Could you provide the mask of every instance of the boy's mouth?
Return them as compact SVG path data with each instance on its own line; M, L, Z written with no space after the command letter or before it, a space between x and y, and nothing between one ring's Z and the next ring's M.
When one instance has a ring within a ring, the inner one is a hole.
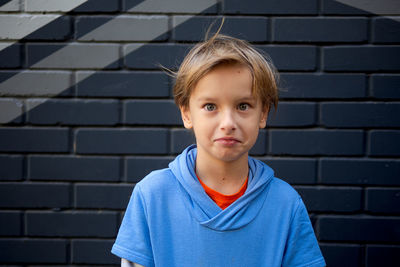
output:
M219 138L215 139L215 142L217 142L221 144L226 146L230 146L234 145L238 143L240 143L240 141L239 140L232 137L221 137L223 138Z

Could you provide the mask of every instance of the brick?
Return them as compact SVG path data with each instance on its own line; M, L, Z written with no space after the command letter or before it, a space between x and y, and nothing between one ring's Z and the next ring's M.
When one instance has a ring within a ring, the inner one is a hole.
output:
M94 154L163 154L168 153L168 131L164 129L79 129L76 134L76 149L78 153L87 154L85 153Z
M171 157L129 157L126 159L127 181L130 182L138 182L153 170L163 169L168 167L168 164L174 159Z
M0 96L71 96L73 92L72 83L72 76L70 72L56 71L22 71L20 72L14 71L12 72L0 72Z
M65 208L70 207L70 188L68 184L62 183L53 184L43 183L2 183L0 186L0 207L5 208Z
M11 152L69 152L69 142L68 140L69 130L64 128L10 128L5 127L0 129L0 151Z
M363 254L363 250L360 245L348 244L320 244L320 248L323 255L325 259L327 266L357 267L356 266L360 267L363 266L362 261Z
M382 130L375 131L371 131L369 137L369 155L374 156L400 156L400 131Z
M129 44L124 47L125 64L128 68L137 69L160 69L159 65L169 68L177 68L184 57L191 47L190 45L178 44Z
M400 47L396 46L340 46L336 47L327 47L323 48L323 56L324 58L323 69L327 71L396 71L399 69L400 53Z
M95 212L80 212L76 211L72 212L32 212L30 211L26 213L27 235L32 236L61 237L115 237L117 233L117 212L107 212L103 211Z
M366 248L366 258L367 266L377 266L394 267L398 266L399 262L400 246L396 245L367 245Z
M116 125L119 121L119 102L115 100L87 100L43 99L31 99L27 101L28 116L27 114L27 121L32 124L47 125Z
M22 60L21 55L22 49L22 45L21 45L17 43L14 44L10 43L0 43L0 68L18 68L22 66Z
M171 152L174 154L178 154L180 153L188 146L196 143L194 132L190 130L184 129L171 129L171 143L170 141L171 147Z
M249 153L251 156L264 155L266 154L267 142L267 131L263 129L262 128L259 132L256 142L250 150Z
M78 0L74 1L52 0L26 0L25 7L26 11L31 12L85 12L114 12L119 10L119 5L118 0L94 0L80 1Z
M250 42L264 42L269 40L268 36L269 22L268 18L258 17L226 17L221 33L246 40ZM173 39L180 41L199 41L203 40L208 29L215 21L219 21L217 17L201 16L174 16L172 21L173 31ZM193 31L193 29L201 29L198 31Z
M224 7L223 12L230 14L271 14L275 15L280 14L317 14L317 1L314 0L310 1L302 0L293 2L289 0L280 0L262 1L252 0L244 2L239 0L226 0L224 3Z
M382 74L373 74L371 77L371 85L372 89L371 94L373 97L380 98L400 99L400 75Z
M127 206L133 187L132 185L120 185L98 184L77 184L75 188L76 208L84 208L107 209L114 209L125 210Z
M279 93L281 99L290 98L316 98L321 99L328 98L326 99L336 98L340 99L345 98L361 98L366 96L366 77L362 74L333 74L287 73L282 73L280 77L281 81L280 83L281 89Z
M299 70L300 71L310 71L316 69L317 56L317 52L316 47L310 46L297 46L293 45L289 46L279 45L281 46L255 46L259 49L268 55L269 55L273 63L278 70L283 71Z
M217 13L217 0L206 0L202 1L190 0L185 1L173 0L164 1L162 0L148 0L144 1L138 0L123 0L124 6L124 11L138 13L196 13L194 14L203 13Z
M324 0L322 4L324 14L335 15L385 15L398 14L399 10L398 2L395 0L385 0L384 2L368 1L342 1L328 0Z
M275 158L259 158L269 166L275 171L275 176L291 184L312 184L316 183L316 179L317 175L316 171L317 169L317 162L315 159L297 158Z
M84 96L107 97L169 97L169 90L170 92L168 76L166 74L159 72L78 72L77 77L77 96Z
M0 181L15 180L22 180L24 176L23 170L24 166L24 160L22 156L14 155L0 155L0 166L7 166L7 168L0 168Z
M371 185L400 185L400 182L398 178L398 173L400 173L400 162L395 160L351 159L325 159L321 159L320 172L322 183L329 184L348 184Z
M33 239L0 239L0 262L5 263L25 263L29 264L36 263L67 263L67 243L65 240Z
M340 241L363 242L397 242L399 238L398 226L400 222L400 218L387 218L367 216L343 216L323 215L319 217L319 226L320 230L319 235L320 241Z
M352 42L350 43L367 41L367 19L359 18L278 18L274 20L274 36L273 40L279 42Z
M120 160L116 157L84 157L62 156L29 156L29 167L30 165L29 178L32 180L49 180L53 181L56 180L60 181L64 180L73 181L119 181L120 177Z
M366 210L373 213L400 214L400 188L366 188Z
M131 100L124 103L124 124L145 125L182 125L182 122L179 109L176 107L175 103L171 100Z
M81 264L119 264L121 260L110 252L114 241L106 240L72 240L72 263Z
M1 99L0 100L0 124L17 123L21 123L23 120L23 103L18 99L7 98L3 98Z
M87 68L96 69L114 69L119 67L119 45L115 44L61 44L31 43L27 45L27 63L30 68L39 69L89 69Z
M20 11L20 1L22 0L4 0L0 1L0 11Z
M383 18L381 17L377 17L379 18L374 18L372 21L372 30L373 34L372 41L375 43L399 43L400 41L400 21L399 17L387 17Z
M353 188L347 187L343 188L339 187L322 187L300 186L296 187L296 189L302 197L309 212L357 212L362 210L362 188Z
M270 112L267 123L268 126L276 127L289 126L297 127L302 126L311 126L316 124L316 119L317 115L316 110L316 103L298 102L279 102L278 108L276 112L272 111Z
M270 141L269 152L274 155L362 155L364 151L363 138L364 140L363 132L356 130L344 130L340 131L332 130L270 130Z
M9 14L7 15L0 15L0 22L3 26L0 30L0 39L7 40L17 40L21 39L28 40L65 40L70 36L71 28L70 18L68 16L52 15L19 15Z
M357 127L400 127L400 117L396 115L400 113L400 103L367 103L347 102L345 103L321 103L321 124L330 127L348 127L352 128Z
M20 212L16 212L10 211L12 212L0 212L0 219L2 226L0 229L0 235L3 236L18 236L22 234L22 217Z
M78 18L76 22L76 39L86 41L151 41L155 40L159 41L167 39L168 25L168 16L153 16L149 17L145 16L131 16L121 15L119 16L83 16Z

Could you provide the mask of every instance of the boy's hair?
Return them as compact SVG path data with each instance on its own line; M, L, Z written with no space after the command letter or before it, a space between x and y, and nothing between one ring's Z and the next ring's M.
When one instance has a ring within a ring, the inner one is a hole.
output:
M216 67L222 64L239 64L248 67L252 75L253 80L252 91L253 95L261 100L263 107L270 109L272 105L277 109L278 97L278 75L276 70L272 63L263 56L246 41L225 35L217 33L209 39L199 43L191 49L183 61L178 71L174 73L175 79L175 84L173 89L175 102L179 107L188 107L190 97L198 81L211 71Z

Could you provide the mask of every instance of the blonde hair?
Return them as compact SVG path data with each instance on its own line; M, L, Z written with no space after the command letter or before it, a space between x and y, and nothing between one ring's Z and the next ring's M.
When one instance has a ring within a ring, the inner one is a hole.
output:
M188 107L190 97L198 81L211 71L216 67L222 64L239 64L248 67L252 75L253 80L252 91L253 95L261 100L263 107L270 109L272 105L277 109L278 97L278 73L270 60L263 56L247 42L236 38L217 33L209 39L199 43L191 49L184 59L177 72L172 74L175 76L175 82L173 90L175 102L179 107Z

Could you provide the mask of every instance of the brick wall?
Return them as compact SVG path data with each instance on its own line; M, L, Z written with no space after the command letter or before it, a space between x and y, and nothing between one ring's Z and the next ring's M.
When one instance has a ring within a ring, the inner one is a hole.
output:
M171 79L160 70L158 63L174 69L192 45L203 37L208 25L222 15L227 18L222 32L248 40L269 54L281 73L283 88L278 112L270 116L268 128L262 131L252 154L272 166L280 177L292 184L304 198L328 266L399 266L400 234L400 9L398 1L271 0L267 1L218 0L1 0L0 5L0 260L1 266L66 266L118 264L119 260L109 253L134 184L152 169L165 167L193 139L183 128L172 100Z

